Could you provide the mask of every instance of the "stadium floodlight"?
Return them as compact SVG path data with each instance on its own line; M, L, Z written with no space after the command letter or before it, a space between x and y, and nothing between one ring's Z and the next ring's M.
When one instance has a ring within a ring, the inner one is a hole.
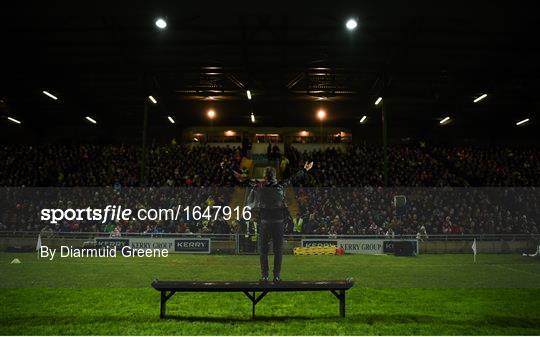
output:
M322 121L324 118L325 120L326 115L326 111L323 109L319 109L321 110L318 110L317 114L317 118Z
M58 100L58 97L54 95L47 91L43 90L42 93L54 100Z
M247 90L246 92L248 100L251 100L252 98L250 90Z
M356 29L358 24L356 20L351 18L346 23L346 28L350 31Z
M149 99L153 104L157 104L157 100L151 95L147 97L149 98Z
M212 120L213 119L216 117L216 114L214 110L213 109L209 109L211 110L208 110L207 114L208 118Z
M250 117L251 119L252 124L253 123L255 123L256 119L255 121L255 117L253 113L252 112Z
M17 124L21 124L21 121L18 120L12 117L7 117L8 120L12 122Z
M378 97L376 101L375 100L375 105L377 105L382 101L382 97Z
M97 124L97 121L91 117L89 116L87 116L84 118L93 124Z
M175 123L174 119L170 116L168 116L168 120L169 120L171 124L175 124Z
M165 29L167 26L167 22L162 18L157 18L155 22L155 25L160 29Z
M475 99L474 100L473 102L476 103L482 100L487 97L487 93L486 95L485 93L481 95Z
M516 123L516 126L519 126L529 122L530 120L531 119L528 118L524 119Z
M367 118L367 116L365 115L360 119L360 123L362 124L365 123L365 122Z
M450 117L448 116L446 117L439 121L441 122L438 122L442 125L443 125L450 121Z

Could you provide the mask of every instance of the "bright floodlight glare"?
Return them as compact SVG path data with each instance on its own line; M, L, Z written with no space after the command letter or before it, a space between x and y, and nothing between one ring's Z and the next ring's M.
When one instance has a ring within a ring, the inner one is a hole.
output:
M250 90L247 90L246 92L248 100L251 100L252 99Z
M382 97L378 97L375 103L375 105L377 105L382 101Z
M168 116L168 121L169 119L170 123L175 124L175 123L174 119L170 116Z
M474 100L473 102L476 103L482 100L487 97L487 94L483 93L485 94L483 94L475 99Z
M351 31L357 28L357 21L354 19L349 19L346 23L346 28Z
M251 117L250 115L251 121L253 123L255 123L255 117L253 113L251 113Z
M41 92L54 100L57 100L58 98L54 95L50 93L49 92L44 90L44 91Z
M7 117L7 119L14 123L18 124L22 124L20 123L22 122L16 119L11 117Z
M214 110L210 109L211 110L208 110L207 114L208 118L212 119L215 118L216 114Z
M441 125L442 125L446 123L450 120L450 117L448 116L444 118L439 122Z
M322 109L320 109L317 113L317 118L321 120L323 120L326 116L326 111Z
M94 119L88 116L84 117L90 122L94 124L97 124L97 121Z
M150 96L152 95L148 96L149 100L154 104L157 104L157 100L152 96Z
M365 122L367 118L367 116L365 115L360 119L360 123L365 123Z
M158 18L155 22L155 24L158 28L163 29L165 29L167 26L167 22L162 18Z
M530 121L530 120L531 119L527 118L525 119L524 119L516 123L517 126L519 126L526 123Z

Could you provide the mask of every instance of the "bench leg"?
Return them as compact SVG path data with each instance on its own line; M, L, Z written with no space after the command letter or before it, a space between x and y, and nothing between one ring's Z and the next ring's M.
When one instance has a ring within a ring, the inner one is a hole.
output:
M161 291L160 308L160 317L162 320L165 316L166 312L166 303L167 299L166 297L166 293L165 291Z
M243 291L246 296L252 301L252 319L255 319L255 311L256 305L268 292L269 291L264 291L258 296L257 297L255 292L250 293L247 291Z
M340 315L343 319L345 316L346 302L345 291L346 290L340 290Z
M254 300L253 300L252 301L252 319L255 319L255 315L256 303L258 303ZM256 293L254 292L252 293L253 299L254 299L256 298Z
M339 309L340 317L345 317L345 303L346 299L345 294L345 290L339 290L339 293L335 290L332 289L331 292L339 301Z
M167 291L163 290L161 291L160 302L160 318L165 318L166 312L166 304L167 300L175 294L175 291L170 291L167 295Z

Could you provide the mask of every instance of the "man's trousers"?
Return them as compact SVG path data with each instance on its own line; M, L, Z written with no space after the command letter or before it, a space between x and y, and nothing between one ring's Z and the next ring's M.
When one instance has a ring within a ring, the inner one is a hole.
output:
M274 256L274 266L273 273L274 277L280 277L283 251L284 220L276 221L277 220L268 221L262 220L261 223L259 233L259 247L261 271L261 277L268 277L269 271L268 261L269 245L270 240L272 240Z

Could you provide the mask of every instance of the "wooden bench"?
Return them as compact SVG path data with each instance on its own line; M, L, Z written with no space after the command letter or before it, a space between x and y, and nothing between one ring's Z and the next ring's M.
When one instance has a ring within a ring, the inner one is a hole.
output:
M345 317L345 292L355 284L351 278L346 280L330 281L293 281L269 282L209 281L153 281L152 287L161 292L160 313L160 318L164 318L166 314L166 303L176 292L243 292L252 302L252 318L255 318L255 309L256 305L264 296L270 292L320 291L330 291L339 301L339 312L341 317Z

